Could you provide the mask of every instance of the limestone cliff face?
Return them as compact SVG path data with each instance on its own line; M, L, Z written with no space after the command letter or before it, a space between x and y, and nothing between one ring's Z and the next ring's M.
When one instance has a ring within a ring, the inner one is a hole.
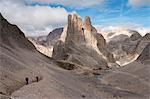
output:
M78 16L74 14L68 16L68 23L64 29L61 36L60 35L60 39L54 47L53 54L53 58L62 60L66 60L77 63L81 65L91 66L92 67L96 66L97 67L102 66L107 67L107 62L111 62L114 63L115 61L112 54L106 49L106 42L103 36L97 33L97 31L91 24L91 22L90 17L85 17L85 19L83 22L81 18L78 18ZM89 61L91 62L88 62Z
M130 63L136 60L137 58L141 53L143 49L144 49L148 42L150 42L149 36L148 32L143 38L137 31L131 30L115 30L111 32L108 32L100 33L105 37L107 48L113 55L116 61L116 63L117 63L121 66L125 66L125 65ZM111 58L111 54L107 54L110 56ZM109 59L111 59L110 57Z
M147 33L146 35L142 37L142 40L149 41L150 41L150 33Z
M85 43L84 32L84 30L82 30L82 25L83 27L82 20L77 17L77 15L73 14L75 15L69 15L68 18L68 24L67 29L66 33L67 31L66 41L67 43L71 43L74 42L80 44L81 43Z
M57 28L55 29L48 34L46 38L46 42L48 46L52 46L55 45L56 41L57 42L61 35L63 31L63 28Z
M150 61L150 43L148 43L146 47L144 49L140 55L137 59L137 60L142 61L148 61L146 60Z
M53 30L47 35L46 35L35 37L28 37L28 38L34 45L38 51L49 57L53 56L52 55L53 47L57 42L61 35L63 31L63 28L57 28Z
M70 43L75 43L81 45L89 46L93 46L96 47L97 42L95 36L94 38L95 33L97 33L96 29L91 25L91 22L89 17L86 17L84 22L82 22L82 19L77 17L77 15L73 14L74 15L69 15L68 18L68 23L66 27L66 28L62 34L63 36L61 37L65 38L65 42ZM67 36L64 36L65 35Z
M40 43L33 38L31 38L31 37L27 39L31 42L33 42L31 43L35 46L36 50L37 50L47 56L50 57L52 56L52 52L53 48L52 46L47 46L45 42L42 40L41 43Z
M104 57L105 55L105 59L106 59L110 62L114 63L115 61L113 54L108 51L107 48L106 40L104 38L101 34L97 33L95 37L96 37L97 41L97 46L102 54L103 54Z
M131 40L134 41L141 39L142 37L136 30L130 37Z

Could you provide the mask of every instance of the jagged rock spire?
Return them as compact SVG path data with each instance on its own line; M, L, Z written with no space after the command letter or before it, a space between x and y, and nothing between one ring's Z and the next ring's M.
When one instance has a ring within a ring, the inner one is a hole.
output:
M90 17L86 16L85 19L84 23L85 27L86 30L91 31L92 29Z
M91 22L90 17L85 17L84 23L81 18L80 18L75 14L72 15L68 15L68 23L64 29L64 30L61 36L60 41L58 41L54 47L53 54L53 58L63 60L67 60L72 62L76 61L75 60L79 62L80 65L92 66L91 67L102 65L101 66L105 65L104 66L105 69L107 66L106 61L113 62L115 62L112 55L106 50L106 43L104 37L102 36L96 35L98 34L96 28L94 28L91 24ZM93 62L86 62L90 59Z
M75 14L71 15L68 15L68 19L67 32L66 30L67 34L66 41L69 42L81 43L85 43L85 39L84 35L83 31L84 33L83 28L83 24L81 19L79 18L77 18L79 17Z
M61 34L63 35L62 37L64 38L65 37L66 42L71 43L73 42L76 43L83 45L91 46L95 45L96 47L96 41L94 35L94 33L97 33L97 31L91 24L91 22L90 17L86 16L88 17L85 17L85 19L83 23L81 18L80 18L75 14L71 15L68 15L68 23L66 29L63 30L67 30ZM64 36L65 35L67 36Z

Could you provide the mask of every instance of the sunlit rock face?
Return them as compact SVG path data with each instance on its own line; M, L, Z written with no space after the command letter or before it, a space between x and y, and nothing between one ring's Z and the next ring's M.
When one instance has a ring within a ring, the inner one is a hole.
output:
M96 29L91 25L91 22L89 17L86 17L84 22L82 22L82 19L77 17L77 15L73 14L74 15L69 15L68 18L68 23L66 28L67 28L65 42L70 43L74 42L75 43L81 45L85 45L90 47L94 47L95 48L97 43L96 38L94 36L95 33L97 33Z
M106 68L108 67L107 63L115 63L115 61L112 54L106 49L106 42L104 38L101 34L98 34L96 29L91 25L91 21L89 17L85 17L85 19L83 23L82 19L77 16L78 15L73 14L68 16L68 23L65 27L59 40L55 45L53 51L53 58L61 60L65 60L76 63L81 65L86 66L93 68L97 68L101 67Z
M48 46L45 40L40 41L36 40L32 37L28 38L31 43L32 41L32 43L38 51L45 55L49 57L52 57L52 54L53 46Z
M106 44L109 51L113 54L116 61L116 63L117 63L121 66L125 66L125 65L130 63L137 59L137 58L140 54L144 48L150 40L149 39L149 34L147 34L143 37L136 31L132 30L128 30L122 29L123 30L119 29L121 30L115 30L111 32L102 33L102 34L106 40Z
M57 28L53 30L47 35L40 36L34 37L28 37L28 38L34 45L38 51L49 57L53 57L52 56L53 47L60 37L63 31L63 28Z

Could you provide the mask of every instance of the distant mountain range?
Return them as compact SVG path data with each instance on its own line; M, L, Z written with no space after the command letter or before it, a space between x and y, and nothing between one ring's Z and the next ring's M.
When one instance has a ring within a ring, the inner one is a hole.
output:
M104 43L99 45L107 47L108 52L107 53L106 51L106 55L109 51L109 53L113 55L108 57L114 57L114 59L118 65L123 66L132 62L137 59L137 58L140 54L142 50L143 50L147 43L150 39L150 33L148 33L142 37L137 31L133 30L126 29L120 28L117 28L107 31L102 30L100 33L96 34L96 37L101 37L97 39L100 40L100 43ZM65 37L63 37L63 33L65 35L63 32L63 28L57 28L52 31L46 36L41 36L34 38L36 37L31 37L33 42L36 42L36 47L38 43L38 45L37 49L41 52L48 56L52 57L53 46L61 39L65 39ZM66 32L68 28L67 29L67 25L66 28L65 27L64 32ZM79 26L77 27L81 27L83 26ZM77 35L76 37L73 38L77 38ZM71 39L73 39L72 36ZM103 40L101 39L102 37L103 39ZM100 35L102 36L97 36ZM79 22L78 24L80 24ZM83 24L82 22L81 24ZM92 39L91 41L93 41ZM40 49L39 47L40 45ZM49 52L50 51L52 52Z

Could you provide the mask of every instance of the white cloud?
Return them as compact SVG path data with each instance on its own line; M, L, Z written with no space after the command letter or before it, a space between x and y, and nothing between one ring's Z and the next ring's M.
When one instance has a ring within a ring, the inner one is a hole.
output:
M104 0L87 0L89 1L85 0L27 0L25 1L30 1L31 3L34 2L40 3L44 3L48 4L46 3L51 4L60 4L66 6L75 7L76 8L89 7L97 5L102 3Z
M107 0L104 0L65 0L0 0L0 11L5 18L12 23L15 24L20 27L21 30L27 35L39 35L48 34L53 28L64 26L67 20L67 14L68 16L69 12L67 12L65 8L61 7L51 7L47 5L40 6L40 5L33 6L29 5L33 3L50 4L58 4L75 8L81 8L92 7L101 4ZM131 6L137 6L150 4L150 0L128 0L128 4ZM110 13L106 9L105 13ZM120 11L118 10L117 10L115 11Z
M112 32L114 30L118 30L120 29L125 30L129 30L127 29L132 30L136 30L137 31L143 36L148 33L150 33L150 28L148 27L143 27L137 24L130 23L132 24L128 25L130 24L126 25L113 25L115 26L111 25L106 25L108 26L100 25L94 25L98 31L99 33L108 32Z
M68 12L63 8L59 7L40 6L30 6L25 5L25 3L20 0L1 0L0 7L0 11L5 18L12 23L18 25L21 29L27 35L40 35L49 33L50 31L51 30L56 27L64 26L65 22L66 24Z
M128 0L128 4L131 6L135 7L142 6L146 6L144 5L149 6L150 4L150 0Z
M83 8L95 6L101 4L103 4L105 2L111 2L111 0L24 0L30 3L34 3L49 4L60 4L66 6L77 8ZM128 4L131 6L135 7L139 6L150 5L150 0L128 0Z

